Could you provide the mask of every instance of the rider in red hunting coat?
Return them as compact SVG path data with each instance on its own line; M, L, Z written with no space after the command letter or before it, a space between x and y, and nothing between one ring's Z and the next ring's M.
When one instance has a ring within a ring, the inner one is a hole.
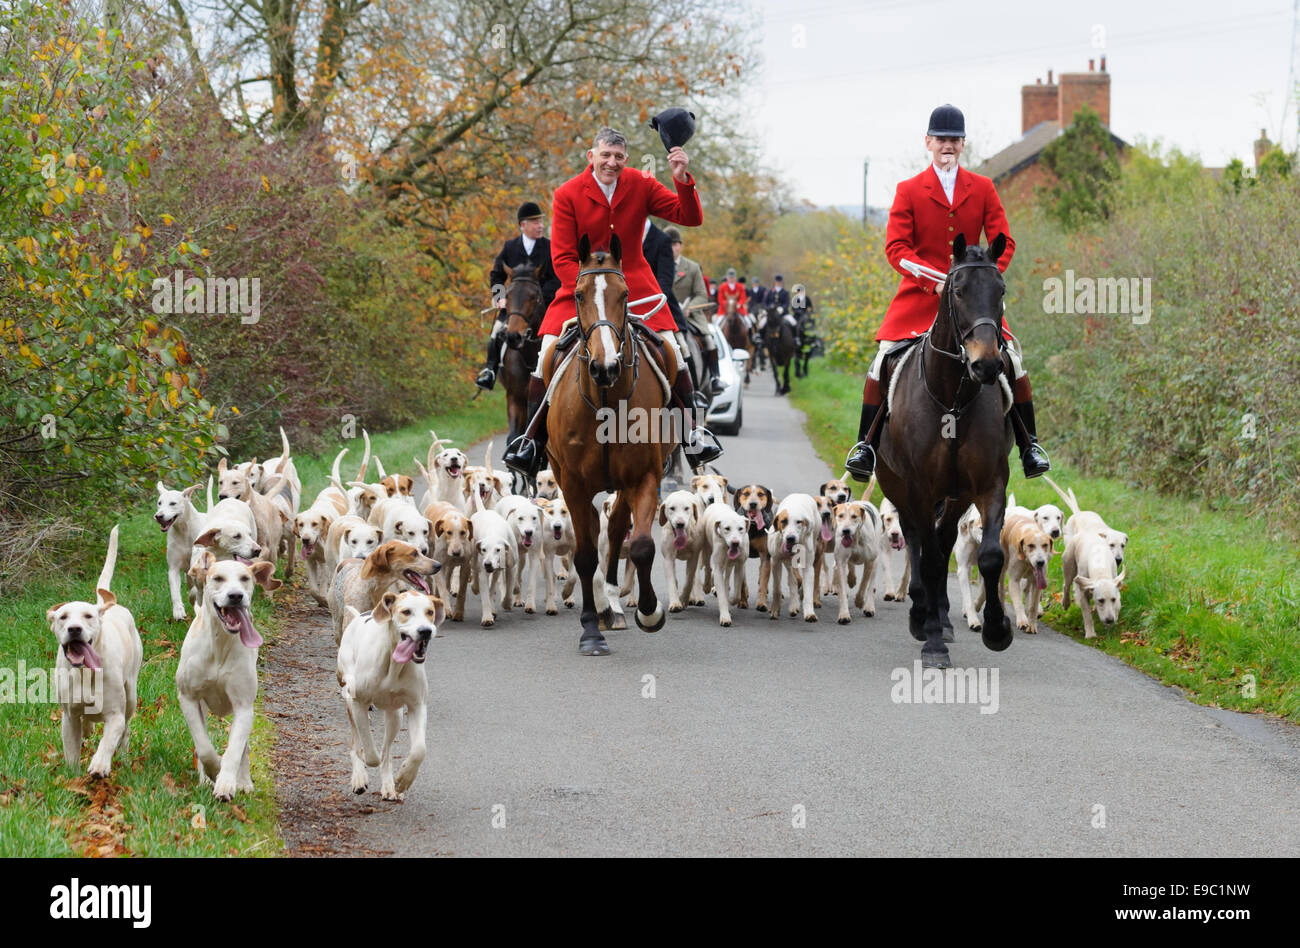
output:
M748 315L747 305L748 297L746 287L736 282L736 270L728 269L725 281L719 284L717 290L718 316L725 316L727 312L727 304L729 300L734 298L737 302L738 312L743 315Z
M636 302L662 293L654 273L643 257L642 240L648 214L685 226L700 226L704 216L693 178L687 170L688 155L678 146L667 153L676 189L675 194L654 177L626 167L627 145L625 137L611 128L601 128L587 157L590 163L583 172L561 185L553 195L551 250L553 267L562 284L540 326L542 340L537 366L529 385L529 413L532 419L525 433L510 445L504 457L505 465L530 477L535 474L545 453L547 407L542 372L565 321L577 315L573 294L579 270L577 246L584 233L590 238L593 249L607 249L612 235L618 235L622 253L621 265L633 313L647 313L654 304ZM676 325L670 310L665 304L643 322L661 335L669 352L675 353L679 370L673 392L676 405L694 420L694 393L689 371L673 336ZM693 425L684 447L693 467L720 457L722 449L708 429Z
M858 441L844 465L857 478L866 482L873 472L880 427L867 439L882 400L880 373L885 356L896 343L928 332L937 315L943 284L909 274L901 265L906 259L946 273L950 267L953 239L960 232L970 246L980 244L981 231L989 243L999 234L1006 235L1006 248L996 263L1000 271L1006 271L1015 249L1003 207L991 179L959 167L957 160L964 148L964 115L952 105L935 108L925 142L934 160L921 174L899 183L887 226L885 252L892 266L904 275L875 338L882 344L865 381ZM1013 409L1022 424L1013 424L1026 478L1037 477L1051 469L1049 459L1037 443L1030 386L1016 343L1004 319L1002 324L1013 369Z

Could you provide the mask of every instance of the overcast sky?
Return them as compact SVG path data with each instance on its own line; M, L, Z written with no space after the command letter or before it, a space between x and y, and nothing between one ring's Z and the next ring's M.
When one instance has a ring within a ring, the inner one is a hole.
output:
M1087 71L1088 60L1106 54L1111 81L1111 129L1124 140L1155 139L1197 154L1206 165L1221 166L1235 156L1249 162L1261 127L1277 140L1292 55L1294 0L1240 0L1231 4L1194 0L1179 3L1102 0L1085 5L1026 0L975 2L962 0L756 0L763 64L749 97L750 121L763 137L765 161L791 183L797 196L824 205L861 203L863 158L869 159L869 203L888 207L897 182L920 171L928 160L922 141L930 109L947 101L966 114L968 146L983 159L1020 138L1020 87L1047 74ZM1286 119L1285 145L1296 147L1296 114L1293 106Z

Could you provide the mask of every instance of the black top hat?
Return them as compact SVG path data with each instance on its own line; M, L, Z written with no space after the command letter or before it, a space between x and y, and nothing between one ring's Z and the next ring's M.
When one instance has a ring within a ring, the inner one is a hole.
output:
M937 137L965 137L964 114L957 108L949 103L935 108L931 114L927 135Z
M521 223L526 220L543 217L543 213L539 205L534 202L528 201L520 205L517 216L517 221Z
M783 281L783 276L780 274L776 274L774 277L774 281Z
M683 145L692 137L695 131L695 115L684 109L675 107L664 110L649 121L649 126L658 132L667 150Z

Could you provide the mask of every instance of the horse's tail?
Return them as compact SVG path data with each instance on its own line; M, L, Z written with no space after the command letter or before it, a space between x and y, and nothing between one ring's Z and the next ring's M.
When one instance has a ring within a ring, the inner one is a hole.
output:
M1073 514L1080 514L1080 510L1071 488L1068 494L1049 477L1044 473L1043 478L1058 494L1067 505Z

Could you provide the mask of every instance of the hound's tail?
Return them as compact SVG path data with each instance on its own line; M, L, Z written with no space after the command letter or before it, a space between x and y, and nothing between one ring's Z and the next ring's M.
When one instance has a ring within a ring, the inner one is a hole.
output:
M286 434L282 426L279 429L282 440L282 454L280 460L280 465L282 469L290 457L290 445Z
M378 455L375 455L373 459L375 463L379 481L383 481L387 476L386 472Z
M364 481L366 472L369 464L371 453L371 446L367 431L363 428L364 450L363 458L360 469L355 480Z
M343 448L338 454L334 460L331 471L330 480L333 487L340 491L346 498L347 494L347 490L342 486L339 469L342 458L348 453L348 448Z
M213 505L213 479L211 474L209 474L207 481L206 502L207 500L207 513L211 513Z
M118 526L114 525L110 533L105 563L98 579L97 589L106 592L111 592L111 584L115 569L115 565L118 551Z
M1043 478L1058 494L1067 505L1073 514L1080 514L1080 509L1074 496L1072 489L1067 493L1049 477L1044 474Z

